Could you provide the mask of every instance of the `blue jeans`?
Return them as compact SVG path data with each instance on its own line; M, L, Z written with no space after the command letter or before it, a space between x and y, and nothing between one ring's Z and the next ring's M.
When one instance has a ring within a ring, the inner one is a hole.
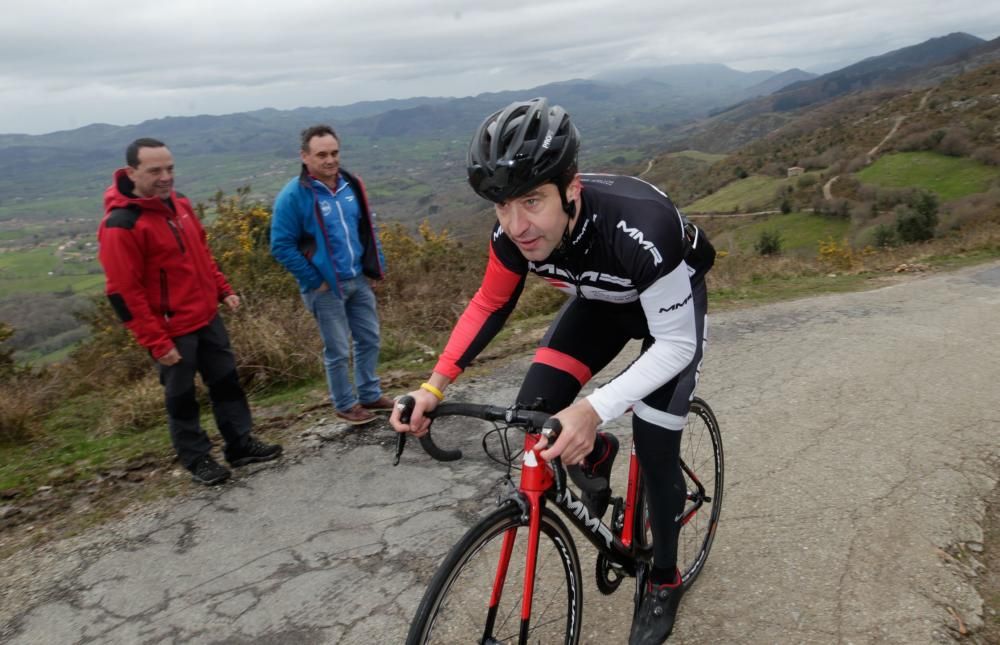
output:
M331 400L339 411L347 411L359 402L369 403L378 400L382 394L376 370L380 347L379 324L374 293L365 277L340 280L339 285L342 297L338 297L335 291L310 291L302 294L303 301L317 322L324 345L323 358ZM350 379L349 366L353 338L354 382L357 388L356 396ZM337 284L330 287L337 290Z

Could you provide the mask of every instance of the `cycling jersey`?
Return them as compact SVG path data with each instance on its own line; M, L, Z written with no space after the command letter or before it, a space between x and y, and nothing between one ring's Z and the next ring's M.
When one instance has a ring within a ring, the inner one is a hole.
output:
M643 398L675 377L693 361L698 343L692 281L700 281L714 262L714 249L693 225L687 222L664 192L637 178L611 175L583 174L580 213L565 245L542 262L527 261L498 224L493 227L488 264L481 286L461 316L434 370L453 380L462 372L502 327L518 300L528 272L535 273L557 288L577 298L630 307L639 302L652 342L644 353L623 372L587 397L603 421L614 419Z

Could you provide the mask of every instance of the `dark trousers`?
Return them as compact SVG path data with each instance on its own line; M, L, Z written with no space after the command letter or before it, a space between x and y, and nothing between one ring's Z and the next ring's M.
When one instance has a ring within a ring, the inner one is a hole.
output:
M657 567L671 571L675 568L679 528L678 515L682 512L686 498L685 483L679 460L682 431L697 382L704 349L707 294L704 279L698 278L692 284L697 340L696 352L690 364L675 377L648 395L636 406L632 421L635 450L646 482L654 541L654 562ZM540 344L540 348L523 382L517 398L518 404L531 405L541 398L543 411L555 413L570 405L589 378L602 370L633 339L643 339L643 352L652 341L643 310L638 302L622 305L573 298L565 304Z
M188 469L200 458L209 453L211 446L210 440L200 424L200 413L195 391L195 372L199 373L207 387L216 424L226 443L226 456L239 452L249 439L252 423L248 402L237 376L235 359L226 330L220 317L216 316L210 324L191 333L172 339L183 360L169 367L157 363L161 383L165 389L165 400L171 439L180 461Z

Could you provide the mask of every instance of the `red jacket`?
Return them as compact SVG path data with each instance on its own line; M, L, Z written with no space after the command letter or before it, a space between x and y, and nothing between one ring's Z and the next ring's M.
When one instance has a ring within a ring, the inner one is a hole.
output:
M141 345L149 350L154 358L160 358L174 348L172 338L190 333L209 324L218 313L218 303L233 292L211 256L204 231L187 198L175 192L170 195L174 210L163 200L155 197L139 198L134 196L132 183L123 168L115 172L113 181L104 194L105 215L98 230L99 251L98 256L106 275L106 293L116 312Z

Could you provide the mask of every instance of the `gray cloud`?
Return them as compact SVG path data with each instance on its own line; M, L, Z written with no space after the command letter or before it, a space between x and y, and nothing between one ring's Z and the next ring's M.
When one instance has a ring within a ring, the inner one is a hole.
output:
M954 31L965 31L987 39L1000 35L1000 9L985 9L990 3L954 0L945 11L933 0L812 0L808 3L732 0L705 2L649 0L510 1L490 4L445 0L375 0L347 3L312 0L259 1L197 0L69 3L55 0L17 1L17 6L6 11L0 30L0 132L40 132L81 126L92 122L131 123L160 116L351 103L358 100L425 95L462 96L590 75L618 66L718 62L740 69L831 68Z

